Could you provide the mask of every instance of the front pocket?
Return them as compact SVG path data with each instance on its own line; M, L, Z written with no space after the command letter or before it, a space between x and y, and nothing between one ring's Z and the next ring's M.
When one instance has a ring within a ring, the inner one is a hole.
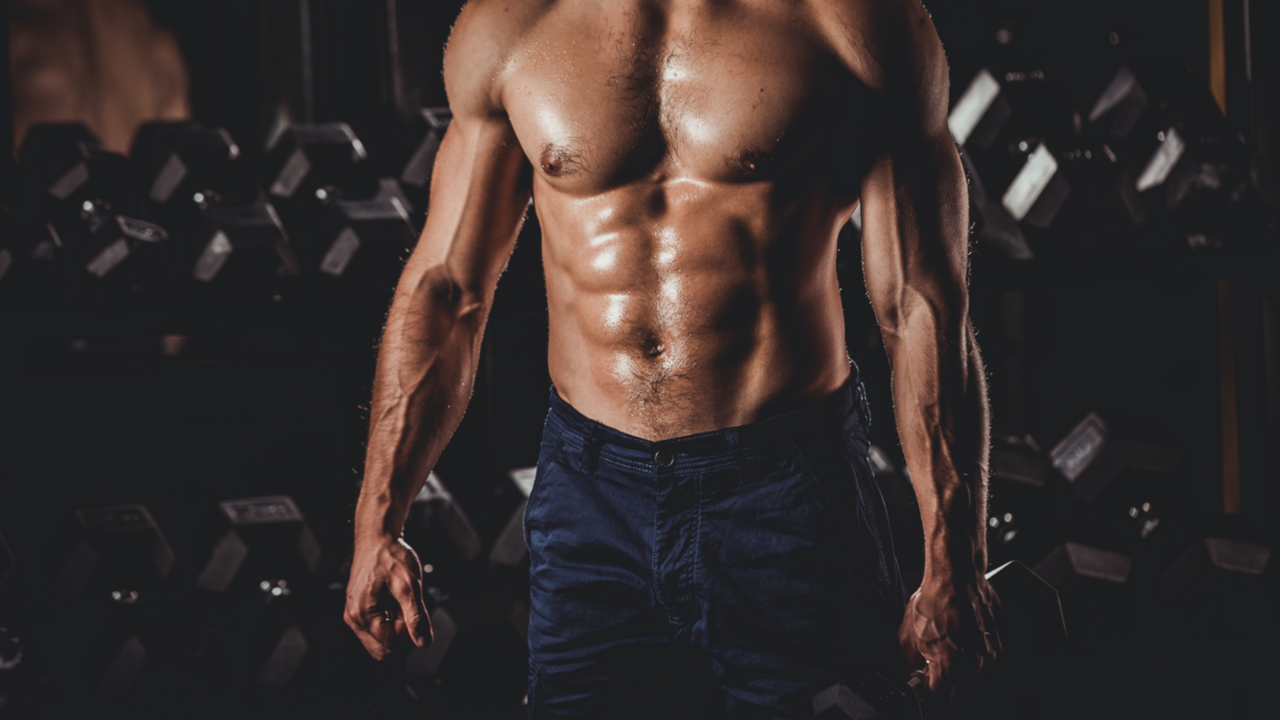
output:
M534 483L526 500L522 512L522 528L526 547L531 549L529 520L533 510L543 494L542 489L553 472L553 468L558 461L566 439L561 438L544 454L540 457L537 465Z
M856 511L856 490L852 487L856 480L845 462L841 448L823 440L827 439L820 437L813 440L795 441L791 450L797 461L800 477L828 515L837 516Z

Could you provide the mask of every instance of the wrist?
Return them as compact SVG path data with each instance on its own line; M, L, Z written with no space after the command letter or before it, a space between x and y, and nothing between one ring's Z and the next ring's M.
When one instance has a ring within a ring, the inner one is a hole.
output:
M357 516L354 533L354 544L356 549L366 546L377 546L396 542L403 538L403 522L398 528L387 516L362 518Z
M934 533L926 544L924 573L926 578L955 583L972 581L986 572L987 560L986 556L985 539L981 534L965 529L955 531L946 530Z

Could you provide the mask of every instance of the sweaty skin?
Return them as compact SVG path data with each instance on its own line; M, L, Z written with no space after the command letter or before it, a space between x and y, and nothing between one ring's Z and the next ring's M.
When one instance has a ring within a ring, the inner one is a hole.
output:
M346 617L375 659L388 655L397 636L430 643L417 558L401 538L408 507L456 426L469 399L487 313L531 196L541 226L550 318L549 372L561 397L587 416L636 436L657 440L741 425L812 402L837 390L850 375L835 267L837 233L861 201L865 282L891 358L897 424L920 504L927 540L925 580L908 605L899 636L905 654L919 666L928 658L931 688L951 692L999 648L990 613L998 601L985 580L986 404L982 365L968 316L966 189L957 151L946 129L947 68L936 33L919 0L472 0L460 16L446 53L445 77L454 119L438 155L427 226L397 288L379 357L364 485L356 514L356 543ZM384 607L399 607L391 622L382 621Z

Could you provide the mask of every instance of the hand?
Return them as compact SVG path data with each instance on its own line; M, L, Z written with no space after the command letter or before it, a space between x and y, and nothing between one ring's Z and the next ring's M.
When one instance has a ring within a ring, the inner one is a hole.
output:
M433 637L429 615L424 605L421 578L422 569L417 554L402 538L358 543L353 558L344 618L373 658L380 661L390 655L397 640L409 639L418 647L429 647Z
M926 578L921 587L909 599L898 634L899 643L909 664L914 668L924 667L930 692L951 707L961 699L971 683L984 667L994 661L1001 647L995 621L1000 605L999 598L985 578L979 575L977 580L958 584L942 579Z

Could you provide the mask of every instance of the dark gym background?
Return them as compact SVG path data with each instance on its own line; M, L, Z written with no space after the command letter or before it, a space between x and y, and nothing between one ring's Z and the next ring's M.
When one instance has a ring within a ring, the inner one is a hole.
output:
M1276 358L1280 303L1277 170L1280 166L1280 7L1266 0L925 0L949 56L953 102L1004 40L1056 67L1086 64L1118 41L1148 66L1175 67L1225 101L1226 121L1251 148L1251 181L1264 213L1248 235L1201 253L1143 244L1015 262L975 240L972 258L972 313L988 367L994 423L1053 447L1091 410L1109 418L1135 418L1184 452L1166 494L1177 502L1183 546L1208 535L1275 547L1280 527L1280 358ZM189 583L208 553L208 519L220 499L281 494L294 497L320 542L327 582L343 583L360 476L371 379L388 294L358 303L278 301L250 311L196 311L179 304L121 310L105 307L0 311L0 530L16 558L17 577L3 590L0 623L39 635L42 563L73 508L138 503L147 505L178 557L177 584ZM399 132L420 108L446 105L440 73L442 49L462 0L153 2L147 3L156 21L176 36L188 68L193 119L229 130L250 163L263 161L267 139L282 122L345 121L385 168L403 163ZM331 587L332 641L312 643L313 651L288 688L276 691L237 681L180 680L153 667L123 699L61 678L33 641L7 711L17 716L260 717L357 716L514 717L520 709L491 707L483 676L433 700L401 671L372 662L340 625L340 585ZM1262 582L1267 602L1254 617L1234 618L1242 630L1213 634L1174 620L1123 620L1137 628L1091 632L1058 672L1057 692L1033 710L1038 717L1260 717L1275 711L1277 580L1272 561ZM536 218L531 217L497 293L472 404L436 470L484 538L492 539L507 521L515 501L499 494L508 470L534 464L546 405L546 321ZM855 236L841 248L849 352L862 370L871 401L873 442L901 460L890 405L887 362L861 283ZM1126 550L1099 530L1064 522L1061 538ZM190 351L171 356L149 351L162 336L183 336ZM57 620L91 632L87 613Z

